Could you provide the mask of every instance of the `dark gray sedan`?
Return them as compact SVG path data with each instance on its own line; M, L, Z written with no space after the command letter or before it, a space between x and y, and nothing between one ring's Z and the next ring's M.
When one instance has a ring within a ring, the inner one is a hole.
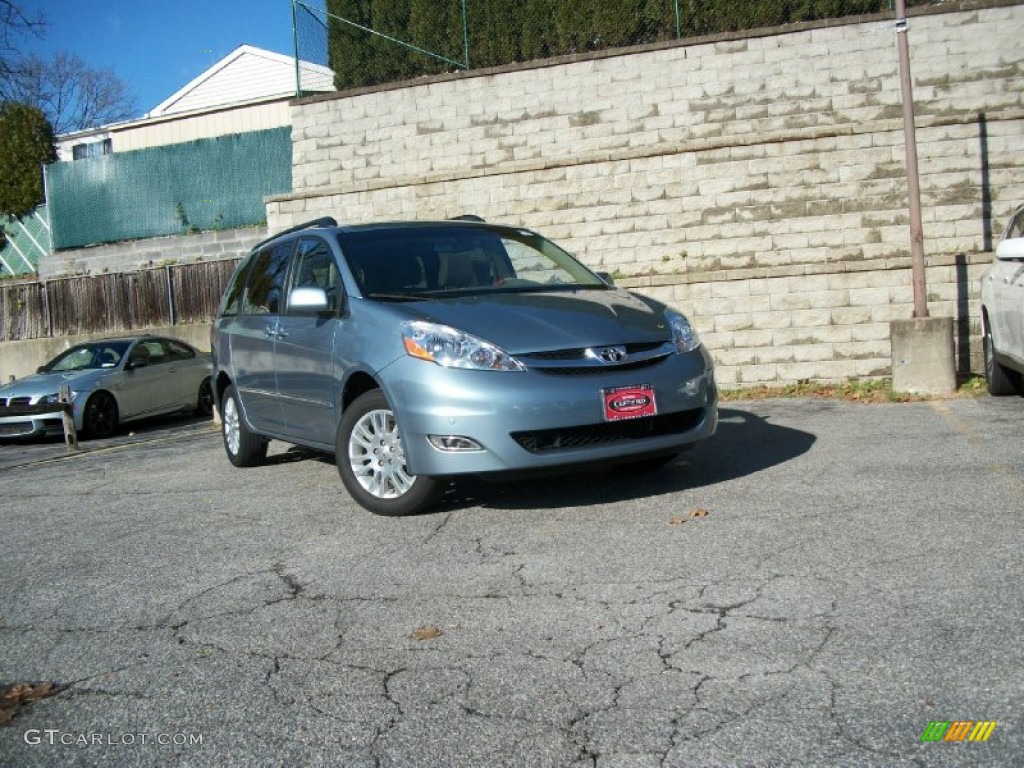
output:
M0 387L0 438L17 438L38 435L63 433L60 391L66 384L75 428L90 437L107 437L121 424L147 417L189 411L208 416L212 415L213 403L210 384L211 360L209 355L180 340L147 335L91 341L71 347L40 368L37 373Z

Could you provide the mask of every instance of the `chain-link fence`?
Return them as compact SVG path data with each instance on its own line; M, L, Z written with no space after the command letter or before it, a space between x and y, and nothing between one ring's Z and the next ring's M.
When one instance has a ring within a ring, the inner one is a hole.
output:
M15 276L32 274L38 271L39 258L51 252L49 215L46 205L41 205L23 217L17 218L0 215L0 280Z
M292 0L296 58L332 68L335 87L340 90L391 82L450 71L482 68L569 54L803 22L892 11L893 0L627 0L382 0ZM314 91L299 73L298 93ZM942 0L908 0L908 6L935 4Z
M198 140L48 165L45 169L54 250L100 243L250 226L265 222L264 196L291 191L291 128L284 127Z

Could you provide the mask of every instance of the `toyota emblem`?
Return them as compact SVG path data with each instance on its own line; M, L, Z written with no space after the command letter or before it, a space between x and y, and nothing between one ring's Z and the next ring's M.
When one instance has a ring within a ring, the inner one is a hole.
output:
M626 348L622 346L613 346L601 348L597 350L589 350L594 357L604 363L609 364L614 364L623 362L627 356Z

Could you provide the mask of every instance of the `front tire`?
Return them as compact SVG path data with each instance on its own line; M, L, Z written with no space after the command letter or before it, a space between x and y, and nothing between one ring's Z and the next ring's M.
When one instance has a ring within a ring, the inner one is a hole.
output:
M995 396L1003 396L1017 393L1019 380L1018 375L1002 366L995 358L995 351L992 338L991 330L986 327L983 340L987 388L990 395Z
M268 447L268 441L250 431L245 423L234 388L230 386L224 391L222 402L223 441L227 455L232 464L237 467L250 467L259 465L265 460Z
M412 475L407 471L404 449L396 418L384 394L379 390L372 390L361 395L345 410L338 430L336 442L336 464L343 484L356 502L373 513L386 516L402 516L414 514L427 508L436 500L442 489L441 483L434 477Z
M103 391L92 393L86 403L83 415L83 430L89 438L106 438L113 434L117 427L119 418L117 402L110 393Z

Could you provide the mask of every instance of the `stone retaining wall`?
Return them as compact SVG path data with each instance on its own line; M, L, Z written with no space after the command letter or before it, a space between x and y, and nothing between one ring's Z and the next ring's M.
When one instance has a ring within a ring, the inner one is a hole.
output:
M327 214L346 221L448 217L466 213L534 228L564 244L592 268L615 273L619 284L671 300L692 316L715 357L722 385L889 375L889 320L911 317L908 216L898 66L892 17L875 16L758 31L750 37L721 36L437 78L310 99L293 105L293 192L268 201L269 231ZM1024 196L1024 179L1019 170L1024 142L1024 59L1019 54L1024 5L1018 0L948 3L912 16L909 31L917 122L930 313L956 317L960 371L979 368L977 281L1007 215Z

